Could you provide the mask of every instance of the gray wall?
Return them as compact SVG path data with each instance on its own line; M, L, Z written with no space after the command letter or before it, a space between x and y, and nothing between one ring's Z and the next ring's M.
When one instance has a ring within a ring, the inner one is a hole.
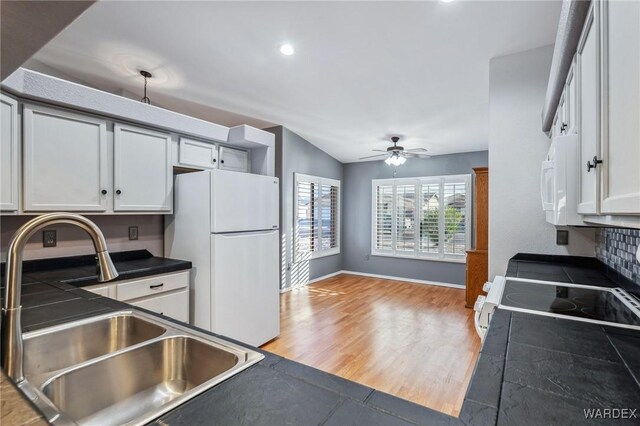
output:
M372 198L371 179L393 178L393 168L380 161L344 164L342 240L343 270L464 285L465 281L465 264L375 256L371 256L371 220ZM461 174L471 174L473 167L488 166L488 151L473 152L438 156L427 159L413 158L397 169L396 178Z
M309 280L342 270L342 254L335 255L294 263L292 238L293 234L294 208L293 202L294 192L294 173L299 173L340 180L344 186L343 175L343 165L338 161L293 132L285 128L279 126L265 130L276 134L276 174L280 179L280 200L281 260L281 288L300 287L308 284Z

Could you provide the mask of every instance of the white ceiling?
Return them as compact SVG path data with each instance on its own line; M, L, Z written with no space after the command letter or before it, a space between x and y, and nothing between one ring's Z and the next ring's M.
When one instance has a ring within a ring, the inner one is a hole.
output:
M488 147L489 58L554 43L561 1L365 2L188 2L98 2L35 55L34 59L103 90L140 93L142 82L137 70L144 68L155 74L149 86L151 100L165 107L227 125L244 122L261 127L281 123L341 161L351 162L387 146L385 135L405 134L404 147L426 147L431 155L482 150ZM289 41L297 50L292 57L280 54L279 45Z

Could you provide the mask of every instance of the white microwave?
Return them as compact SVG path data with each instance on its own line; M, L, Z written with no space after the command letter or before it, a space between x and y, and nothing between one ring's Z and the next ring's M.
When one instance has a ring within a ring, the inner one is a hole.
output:
M541 166L541 202L546 215L546 221L552 224L561 226L570 225L586 225L577 211L578 203L579 179L578 135L574 134L557 136L553 138L547 155Z

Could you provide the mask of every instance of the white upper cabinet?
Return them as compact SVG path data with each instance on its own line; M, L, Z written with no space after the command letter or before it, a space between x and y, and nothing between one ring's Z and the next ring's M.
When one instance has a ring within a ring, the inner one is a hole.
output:
M218 149L216 145L217 144L200 141L185 137L180 137L179 148L179 159L178 164L183 166L207 169L212 169L217 167L218 157Z
M601 156L602 164L598 166L601 176L601 198L600 213L605 214L640 214L640 1L603 1L600 5L602 25L602 135Z
M0 210L5 211L17 211L19 207L19 146L18 131L19 127L18 122L18 103L13 99L4 95L0 95L1 115L0 140Z
M578 106L577 91L576 64L574 60L569 72L566 82L565 91L565 112L564 114L565 134L573 134L577 133L577 104Z
M578 214L598 214L599 183L597 165L594 167L594 157L598 157L600 144L600 119L599 46L598 39L599 15L598 8L592 6L589 11L581 37L576 55L576 60L578 75L578 124L579 146L579 161L580 167L578 201Z
M159 132L122 124L115 124L114 129L114 211L147 211L170 212L172 208L172 162L171 139L169 134Z
M23 113L24 175L24 211L68 211L101 212L107 210L107 198L110 187L108 180L107 141L107 125L105 120L40 106L25 105Z
M243 172L249 172L249 153L246 151L235 149L223 146L220 146L219 151L219 169L223 170Z

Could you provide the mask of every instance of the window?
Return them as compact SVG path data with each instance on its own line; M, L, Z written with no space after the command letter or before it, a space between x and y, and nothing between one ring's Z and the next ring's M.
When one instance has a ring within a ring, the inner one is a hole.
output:
M373 195L372 230L372 254L376 255L406 257L433 260L459 261L465 262L466 252L470 245L470 214L471 208L470 175L372 180Z
M295 188L294 237L295 261L341 253L340 252L340 181L295 173Z

